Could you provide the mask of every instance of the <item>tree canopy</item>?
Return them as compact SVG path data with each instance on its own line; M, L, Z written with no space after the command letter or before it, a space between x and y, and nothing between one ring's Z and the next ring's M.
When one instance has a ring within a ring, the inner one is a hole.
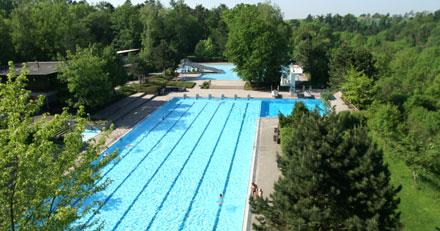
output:
M400 230L401 226L399 214L396 210L399 200L396 195L400 188L394 188L390 183L390 173L383 161L382 153L368 136L367 129L358 123L346 123L354 120L349 116L341 117L332 112L328 115L320 116L318 112L308 112L301 103L297 103L298 110L294 110L292 115L297 119L283 122L282 130L282 155L277 159L283 176L274 185L274 193L270 195L270 199L258 197L256 201L251 198L252 212L260 215L257 219L259 223L252 226L257 230Z
M75 108L79 108L80 106L84 106L88 109L98 107L109 101L114 94L114 87L127 81L127 74L115 52L114 49L106 48L101 52L97 47L93 46L91 47L82 49L78 47L75 54L68 52L67 60L60 68L59 66L60 73L58 77L61 81L66 83L69 94L66 94L68 104Z
M236 71L240 77L254 85L265 84L272 85L277 85L280 80L282 65L287 64L287 44L288 28L283 20L279 9L265 3L265 4L252 5L240 4L225 13L224 17L229 29L228 40L226 47L225 56L236 65Z
M0 153L0 165L2 169L0 177L0 230L68 230L83 229L87 226L76 221L84 215L93 212L89 207L84 206L84 202L93 194L104 189L109 182L108 178L95 186L95 182L101 178L99 169L115 157L114 153L106 159L96 162L103 147L103 139L99 142L86 145L82 142L81 133L84 129L84 119L74 118L65 112L56 115L50 120L45 116L39 121L34 121L32 115L38 111L43 103L43 97L33 101L29 95L29 91L24 89L27 81L24 70L17 77L11 62L7 81L0 84L0 102L2 117L0 124L0 142L2 146ZM63 130L67 131L64 136L57 135ZM100 221L93 221L94 225Z

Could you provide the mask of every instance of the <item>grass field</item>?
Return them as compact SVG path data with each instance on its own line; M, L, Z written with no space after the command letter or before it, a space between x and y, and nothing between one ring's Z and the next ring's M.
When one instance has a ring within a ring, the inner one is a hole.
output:
M385 161L389 164L389 168L391 172L391 183L394 185L402 185L403 188L399 194L401 201L399 207L401 214L401 220L404 225L404 230L409 231L421 231L436 230L436 226L440 228L440 177L430 176L432 175L420 176L419 175L417 184L414 183L412 174L409 168L401 161L392 159L385 155Z

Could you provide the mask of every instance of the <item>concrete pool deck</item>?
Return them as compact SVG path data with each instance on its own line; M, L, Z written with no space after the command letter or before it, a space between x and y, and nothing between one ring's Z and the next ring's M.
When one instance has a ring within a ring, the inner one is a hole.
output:
M253 161L251 169L251 175L249 185L249 189L252 182L256 184L258 188L263 190L263 197L267 197L274 192L274 184L281 175L281 173L276 163L277 154L281 153L281 149L280 145L273 141L274 127L278 126L278 117L270 118L265 118L259 117L258 123L254 155L252 159ZM243 225L243 230L249 231L252 230L252 224L257 222L255 215L251 214L249 203L247 203ZM248 202L251 195L251 191L249 190L247 200Z

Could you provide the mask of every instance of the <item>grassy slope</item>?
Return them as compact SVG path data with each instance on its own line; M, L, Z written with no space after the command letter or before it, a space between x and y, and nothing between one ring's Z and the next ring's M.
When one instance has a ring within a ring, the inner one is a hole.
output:
M389 157L385 156L385 160L389 164L389 168L392 174L391 179L392 184L397 185L401 184L403 188L399 194L401 201L399 208L401 212L401 220L404 225L404 230L411 231L422 231L435 230L435 226L440 228L440 192L439 188L440 184L440 179L436 177L430 179L419 177L417 184L415 184L410 170L402 161L392 160Z

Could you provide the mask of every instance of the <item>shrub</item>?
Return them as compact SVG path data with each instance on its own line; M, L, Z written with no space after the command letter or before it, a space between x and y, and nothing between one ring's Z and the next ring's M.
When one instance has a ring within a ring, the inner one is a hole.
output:
M165 86L167 83L169 81L163 78L157 77L150 77L147 79L148 83L149 83L153 85L160 85Z
M132 86L128 86L124 85L125 86L121 86L117 91L117 93L118 95L127 96L131 95L137 92L137 89L136 88Z
M326 90L324 90L321 94L322 101L324 105L325 106L329 108L331 107L330 100L332 99L332 95L331 92L330 92Z
M205 89L209 89L210 83L210 81L204 81L200 87L200 88Z
M161 86L156 85L153 85L145 87L143 92L147 93L148 94L154 94L159 92L159 90L163 87Z
M179 81L169 81L167 84L167 86L174 86L179 87L192 88L194 87L196 83L195 82Z
M169 79L173 79L173 78L178 76L178 74L175 70L174 68L168 68L165 73L165 78L169 80Z

